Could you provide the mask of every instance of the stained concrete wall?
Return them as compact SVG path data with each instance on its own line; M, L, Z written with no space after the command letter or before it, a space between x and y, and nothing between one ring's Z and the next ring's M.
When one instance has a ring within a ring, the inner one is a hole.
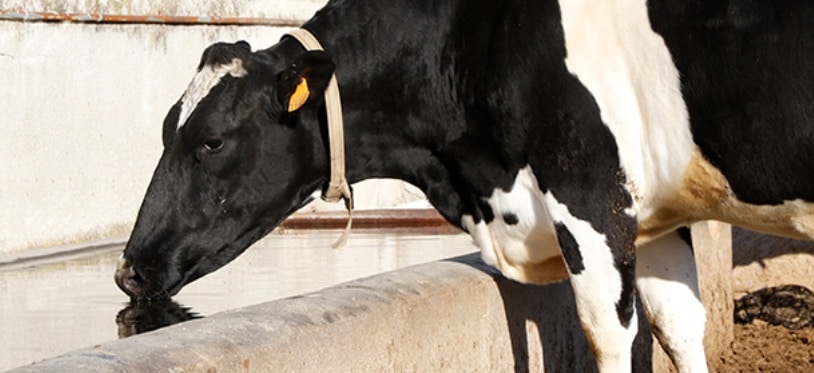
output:
M217 26L110 25L0 21L0 152L0 253L28 249L86 242L127 235L132 227L140 203L161 152L161 123L166 112L187 86L204 48L215 41L248 40L256 50L274 44L287 29L267 26ZM243 0L216 2L192 0L108 1L4 0L0 10L123 14L203 15L308 19L326 0L297 0L275 1ZM421 199L420 193L399 183L373 183L357 188L357 208L384 207ZM310 209L342 208L322 205Z
M257 17L280 18L307 19L319 8L325 4L328 0L280 0L274 1L256 0L207 1L201 0L3 0L2 8L13 10L36 11L47 11L64 13L139 14L191 16L204 15L227 17Z

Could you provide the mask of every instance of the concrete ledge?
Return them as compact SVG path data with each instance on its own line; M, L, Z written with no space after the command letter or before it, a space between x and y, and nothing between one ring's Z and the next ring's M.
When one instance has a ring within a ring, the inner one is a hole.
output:
M523 285L503 279L473 254L448 261L429 263L350 282L314 293L226 312L63 355L13 370L17 372L58 372L253 371L293 372L326 371L536 371L558 372L595 370L595 363L577 321L570 287L566 282L542 287ZM644 326L635 349L640 356L633 357L638 371L650 371L652 348L649 330Z

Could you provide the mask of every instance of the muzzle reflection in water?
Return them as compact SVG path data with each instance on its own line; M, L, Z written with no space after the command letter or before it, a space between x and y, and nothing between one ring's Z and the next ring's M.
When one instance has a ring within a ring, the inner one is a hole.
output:
M199 314L191 311L189 307L185 307L171 300L141 301L133 300L116 315L116 322L118 326L118 334L119 338L125 338L133 335L151 331L168 326L193 319L202 318Z

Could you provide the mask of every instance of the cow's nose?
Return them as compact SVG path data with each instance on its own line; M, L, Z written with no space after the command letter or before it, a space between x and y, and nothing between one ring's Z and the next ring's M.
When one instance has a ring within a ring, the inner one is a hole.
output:
M142 296L144 291L144 280L135 270L131 264L122 256L119 259L114 278L116 283L120 289L128 295L132 297L138 298Z

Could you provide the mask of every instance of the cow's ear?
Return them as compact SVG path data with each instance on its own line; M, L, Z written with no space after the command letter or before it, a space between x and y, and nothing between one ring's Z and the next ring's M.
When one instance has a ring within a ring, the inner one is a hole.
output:
M308 103L321 100L334 71L334 65L329 54L323 51L309 51L301 55L284 71L279 75L277 85L279 98L287 112L293 112L298 110Z
M234 59L239 59L243 62L248 61L251 54L251 47L249 43L245 41L239 41L235 43L229 43L219 42L211 45L205 49L201 58L198 68L198 72L205 66L221 66L233 63Z

